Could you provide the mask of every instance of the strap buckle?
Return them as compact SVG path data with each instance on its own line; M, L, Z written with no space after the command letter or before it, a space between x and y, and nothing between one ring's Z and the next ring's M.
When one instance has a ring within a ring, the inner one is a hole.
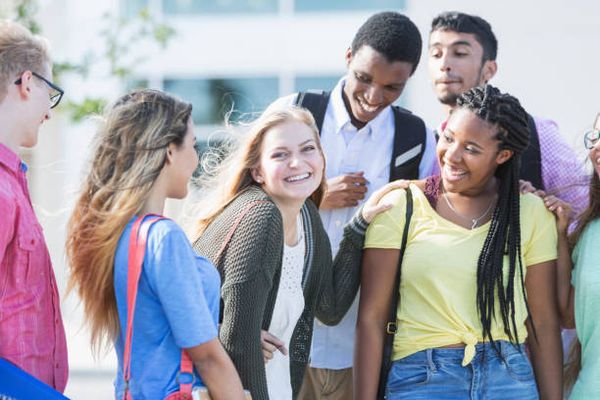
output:
M386 325L386 333L392 335L396 334L397 330L397 326L396 322L388 322Z

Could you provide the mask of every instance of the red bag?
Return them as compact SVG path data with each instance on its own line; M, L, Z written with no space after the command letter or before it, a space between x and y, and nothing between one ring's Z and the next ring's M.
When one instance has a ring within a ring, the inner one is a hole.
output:
M129 243L128 268L127 293L127 321L124 354L123 378L125 385L124 400L133 400L129 391L129 383L131 376L130 366L131 362L131 351L133 327L133 322L138 285L144 258L148 233L151 225L156 222L165 218L161 216L153 216L144 220L145 216L137 218L133 225ZM190 383L185 383L179 382L179 390L166 397L165 400L192 400L192 388L194 380L193 363L191 359L183 349L181 355L181 366L177 376L178 382L180 376L185 374L191 376L191 379L185 379Z

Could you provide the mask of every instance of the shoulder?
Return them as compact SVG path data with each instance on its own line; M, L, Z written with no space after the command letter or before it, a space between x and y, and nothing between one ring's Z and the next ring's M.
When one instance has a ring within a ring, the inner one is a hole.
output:
M532 193L520 194L520 212L522 224L535 225L546 223L555 223L555 217L547 208L544 203L542 198Z
M281 220L281 214L276 205L267 193L257 186L251 186L238 195L225 210L230 214L234 214L239 217L243 212L244 219L249 218L253 219L258 218L265 218L269 219L279 217Z
M554 120L542 117L532 116L533 120L534 120L535 126L539 134L559 134L559 129L558 125Z
M192 248L184 231L177 223L170 219L165 218L157 221L152 224L148 233L148 248L156 251L160 250L169 252L176 251L178 247L187 251Z
M3 219L14 215L16 208L16 201L14 193L11 189L4 184L0 182L0 213L3 217Z

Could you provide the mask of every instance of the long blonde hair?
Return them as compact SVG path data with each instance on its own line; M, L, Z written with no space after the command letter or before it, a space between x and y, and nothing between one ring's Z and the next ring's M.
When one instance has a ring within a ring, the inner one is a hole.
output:
M121 234L129 220L141 210L155 181L159 175L165 163L169 144L182 145L187 129L187 124L191 114L191 105L178 100L162 92L153 90L142 90L132 92L122 97L107 111L105 119L95 138L95 149L91 161L91 166L67 227L66 250L71 272L68 291L76 287L83 302L86 319L90 326L92 347L96 352L117 337L119 324L113 281L115 251Z
M252 124L250 130L245 135L241 143L220 163L215 172L200 185L207 191L202 196L201 200L192 207L194 215L199 220L191 236L198 237L217 216L242 192L253 185L257 185L252 176L252 170L258 166L261 155L262 145L265 136L272 128L291 121L295 121L305 124L312 130L317 148L324 160L324 154L320 143L318 131L312 114L307 110L293 106L286 108L266 111ZM322 181L310 198L318 207L323 197L326 186L324 162Z

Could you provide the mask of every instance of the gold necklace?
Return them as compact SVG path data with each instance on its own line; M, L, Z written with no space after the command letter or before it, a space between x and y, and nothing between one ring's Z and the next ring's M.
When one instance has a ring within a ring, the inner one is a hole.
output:
M476 218L471 218L464 215L458 212L452 204L445 191L442 188L442 194L449 208L459 217L463 219L472 223L471 229L475 229L478 225L480 220L488 214L492 207L494 203L494 199L492 199L489 205L482 215Z

